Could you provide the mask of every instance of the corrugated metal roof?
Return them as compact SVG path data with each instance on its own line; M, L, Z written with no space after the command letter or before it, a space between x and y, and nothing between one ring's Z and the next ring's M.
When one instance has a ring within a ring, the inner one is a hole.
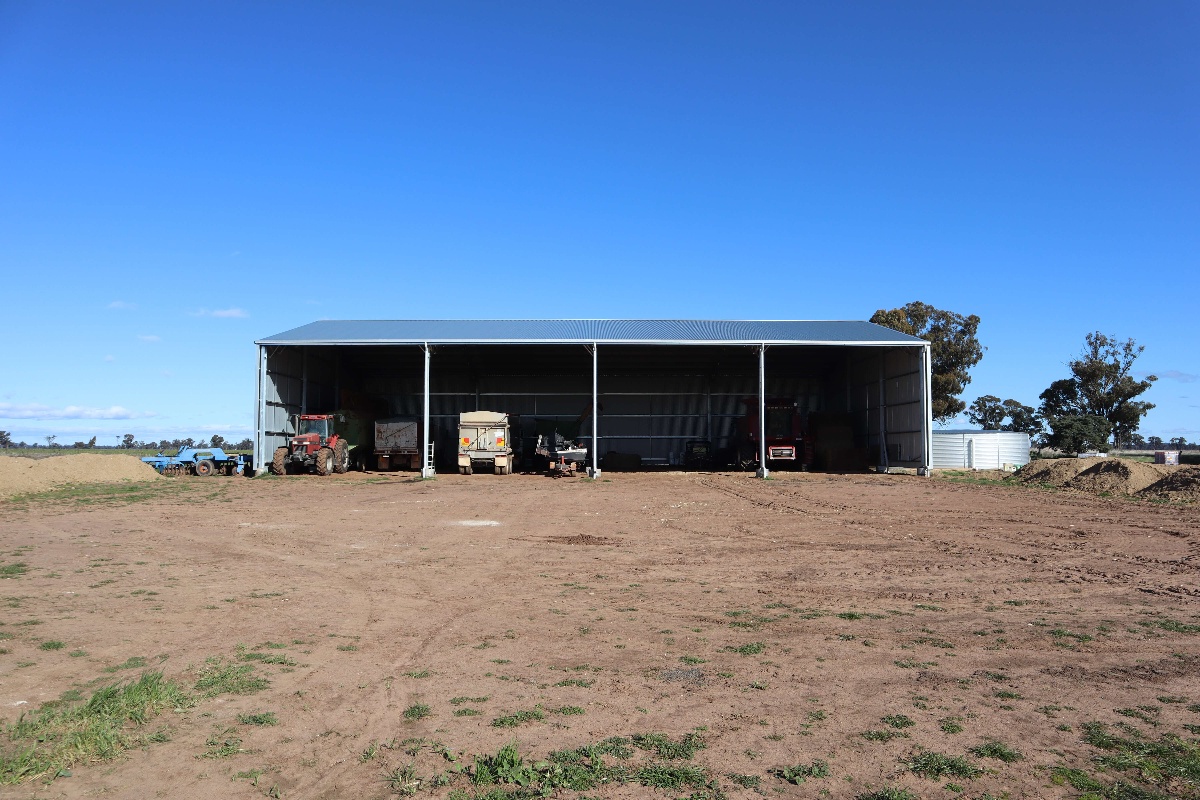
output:
M731 320L321 320L259 340L256 344L296 345L451 344L705 344L915 345L924 344L923 340L865 321Z

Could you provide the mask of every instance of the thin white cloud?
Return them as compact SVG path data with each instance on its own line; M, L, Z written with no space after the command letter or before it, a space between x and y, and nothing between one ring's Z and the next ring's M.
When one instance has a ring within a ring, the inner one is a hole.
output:
M138 335L138 339L144 342L152 343L161 341L161 337L157 335L149 334L145 334L143 335Z
M224 309L219 309L211 310L206 308L202 308L192 313L192 316L222 318L247 318L251 315L245 310L237 307L232 307Z
M72 405L61 408L57 408L41 404L26 404L0 403L0 419L64 420L75 419L108 420L124 420L150 418L158 416L155 412L135 412L116 405L106 408L96 408Z
M136 304L121 300L114 300L108 304L107 308L114 310L133 310L137 308Z
M115 362L116 358L112 355L110 354L105 356L104 356L103 360L108 363Z
M1177 370L1169 370L1158 374L1159 378L1165 378L1185 383L1191 383L1200 379L1200 375L1188 373Z

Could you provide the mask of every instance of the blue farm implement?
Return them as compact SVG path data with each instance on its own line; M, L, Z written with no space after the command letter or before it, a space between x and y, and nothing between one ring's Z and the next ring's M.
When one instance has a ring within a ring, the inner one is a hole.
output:
M234 454L227 454L220 448L212 448L200 449L184 446L173 457L160 454L140 459L153 467L160 473L167 476L186 475L208 476L219 473L227 475L246 474L252 463L252 457Z

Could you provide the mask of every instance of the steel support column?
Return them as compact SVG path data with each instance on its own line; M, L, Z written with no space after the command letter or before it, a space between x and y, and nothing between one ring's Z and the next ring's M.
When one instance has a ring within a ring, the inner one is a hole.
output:
M588 474L594 479L598 479L601 475L601 471L598 465L598 451L599 447L598 430L598 345L594 342L591 347L592 357L592 374L593 380L592 403L592 439L591 444L592 466Z
M424 354L424 376L422 454L422 467L421 474L422 478L431 478L435 476L435 469L430 448L430 381L431 349L426 342L422 347Z
M760 478L765 478L769 476L769 471L767 467L767 446L765 436L765 413L766 409L765 402L765 359L766 343L759 345L759 418L760 466L756 474Z
M302 382L301 405L301 414L308 414L308 363L309 347L302 347Z
M931 345L927 343L920 350L921 361L924 383L922 403L924 412L924 418L923 455L922 459L923 465L919 470L919 474L926 476L931 476L932 452L932 430L933 426L932 411L932 382L931 359Z
M263 455L265 430L265 387L264 383L266 374L266 348L261 345L257 347L256 359L257 363L256 408L255 414L256 426L252 458L255 474L262 474L265 470Z

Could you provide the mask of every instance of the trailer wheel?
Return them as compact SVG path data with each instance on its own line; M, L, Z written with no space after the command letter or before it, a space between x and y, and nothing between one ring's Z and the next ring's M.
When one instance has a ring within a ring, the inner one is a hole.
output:
M321 476L326 476L330 474L334 471L334 455L333 450L327 447L321 447L315 455L315 465L316 473Z
M208 459L204 459L197 461L194 465L194 471L197 476L205 477L211 476L215 471L215 465L213 461Z
M339 439L335 446L333 453L333 471L340 474L348 471L350 462L349 447L345 441Z
M284 447L279 447L274 452L270 470L274 475L286 475L286 462L288 454L288 448Z

